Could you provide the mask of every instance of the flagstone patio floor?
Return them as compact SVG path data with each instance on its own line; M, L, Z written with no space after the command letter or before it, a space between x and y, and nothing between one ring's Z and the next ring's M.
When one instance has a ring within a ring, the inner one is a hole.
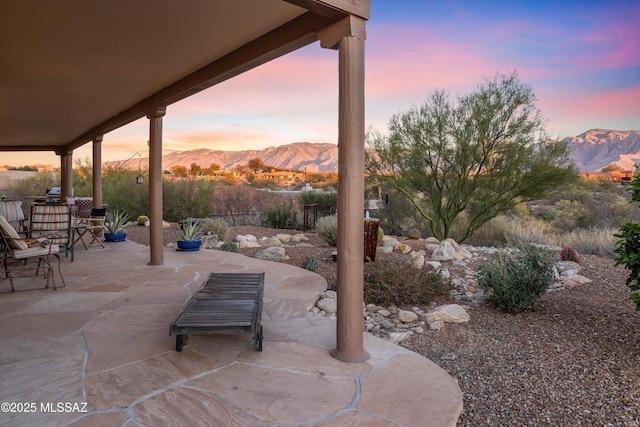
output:
M8 279L0 279L0 419L0 426L382 426L454 426L462 408L462 394L455 380L439 367L422 356L365 333L365 349L372 357L364 363L343 363L331 357L328 351L335 347L336 321L308 311L321 291L327 289L323 277L290 265L264 261L218 250L186 252L164 249L164 265L148 266L149 249L130 241L85 250L77 245L74 263L67 257L62 260L65 288L9 292ZM175 337L169 336L169 325L210 272L267 272L262 323L264 330L264 351L257 351L251 334L203 336L192 336L182 352L175 351ZM16 279L17 290L45 286L42 276Z

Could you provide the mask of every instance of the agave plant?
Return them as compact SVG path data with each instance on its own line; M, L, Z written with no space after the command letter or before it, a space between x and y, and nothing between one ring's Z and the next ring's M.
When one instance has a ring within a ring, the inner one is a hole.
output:
M200 240L204 233L204 230L200 224L196 222L192 221L185 221L182 226L181 230L182 236L182 240L187 241L196 241Z
M116 210L111 212L107 219L105 223L106 232L116 234L125 232L127 227L130 225L129 220L129 216L123 211Z

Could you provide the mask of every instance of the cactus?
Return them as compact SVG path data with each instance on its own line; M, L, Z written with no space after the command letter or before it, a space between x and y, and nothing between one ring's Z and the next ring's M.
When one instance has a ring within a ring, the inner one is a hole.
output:
M149 221L149 217L144 215L142 215L137 218L137 224L141 226L144 226L147 221Z
M237 252L238 248L238 247L235 243L231 242L226 242L221 245L220 249L224 251L233 252Z
M563 261L572 261L581 264L581 260L579 256L574 248L570 246L564 246L561 250L560 255L560 259Z
M383 230L379 225L378 230L377 242L382 242L384 238L384 232Z
M318 268L319 264L317 259L313 257L307 257L304 261L302 265L303 268L307 270L312 272L316 272Z

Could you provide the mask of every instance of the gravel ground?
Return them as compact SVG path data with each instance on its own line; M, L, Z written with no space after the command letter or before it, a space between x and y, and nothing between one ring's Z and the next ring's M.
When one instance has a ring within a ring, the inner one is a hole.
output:
M640 315L628 298L628 289L625 285L627 271L621 267L615 267L612 260L584 255L582 275L594 280L591 284L545 294L534 310L516 315L501 312L489 305L470 308L471 322L459 325L447 324L445 328L415 336L403 345L438 364L457 380L464 394L464 407L458 426L640 426ZM289 264L300 265L306 256L314 256L320 260L319 274L326 278L330 288L336 287L336 263L329 259L334 248L316 247L288 250ZM232 240L236 234L252 234L259 238L280 232L295 234L292 230L272 230L255 227L231 227L226 240ZM134 226L128 229L129 239L148 245L148 229ZM165 244L177 239L179 233L176 226L165 230ZM307 234L312 243L321 243L314 234ZM256 249L241 251L251 257Z

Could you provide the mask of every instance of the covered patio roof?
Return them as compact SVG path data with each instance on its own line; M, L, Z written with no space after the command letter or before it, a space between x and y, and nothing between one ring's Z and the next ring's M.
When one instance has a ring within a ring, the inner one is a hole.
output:
M0 3L0 151L30 151L41 150L65 153L117 128L142 117L158 105L166 106L317 40L317 32L351 15L365 19L369 18L369 1L317 0L226 0L204 1L143 0L139 1L117 0L106 2L64 0L52 2L45 0L10 0Z
M73 150L91 141L93 145L93 204L102 208L101 144L109 145L107 133L141 117L149 118L149 169L150 265L162 265L164 254L162 243L162 124L169 105L275 58L318 40L321 47L338 49L338 144L339 149L338 286L339 290L336 347L332 355L341 361L360 362L370 357L363 347L362 316L363 283L364 149L364 58L365 22L369 17L369 0L141 0L137 1L119 0L105 2L74 0L8 0L0 3L0 151L50 150L61 156L61 201L72 194Z

